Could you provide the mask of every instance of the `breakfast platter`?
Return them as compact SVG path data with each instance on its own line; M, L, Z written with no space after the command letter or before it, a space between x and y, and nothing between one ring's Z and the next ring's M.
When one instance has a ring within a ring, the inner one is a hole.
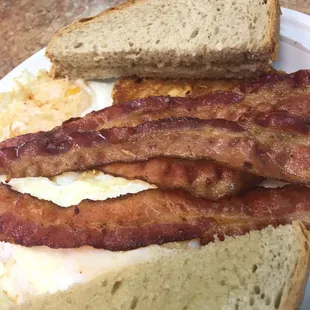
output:
M41 199L47 200L64 207L81 204L86 199L101 200L118 197L123 194L135 193L155 187L146 183L149 179L136 180L128 182L121 178L108 176L109 171L101 169L93 182L94 176L82 176L78 172L61 176L56 173L52 181L43 176L31 178L27 176L27 182L13 178L9 184L13 189L23 193L30 194ZM282 70L289 73L304 69L310 69L310 16L291 10L282 8L280 26L279 51L277 60L273 64L273 69ZM27 75L35 76L42 70L50 71L52 62L45 56L46 49L42 49L19 65L0 81L0 92L10 92L22 83ZM77 116L83 116L92 111L97 111L110 106L117 99L111 94L117 79L97 80L86 80L78 79L76 83L89 95L90 104ZM96 262L98 270L106 263L105 269L113 266L113 261L118 261L120 266L127 266L125 262L131 260L137 262L155 254L147 249L135 249L125 254L105 254L105 262L100 262L100 251L109 251L101 250L80 252L71 257L71 262L64 259L66 249L53 261L58 269L61 263L70 264L75 259L86 261L88 255ZM77 279L76 273L64 272L65 276L59 278L66 283L63 288L59 284L55 290L66 289L69 284L83 282ZM309 278L302 305L300 309L305 310L310 309L310 278ZM155 249L156 255L163 257L170 255L164 252ZM276 183L268 181L266 186L276 187ZM196 241L191 241L189 247L197 247ZM55 249L51 249L49 254L52 258ZM134 309L137 303L136 298L132 303ZM4 178L0 174L0 182L4 182ZM75 214L79 213L80 209L76 207ZM3 254L0 246L0 261ZM48 254L41 252L42 258ZM82 100L87 97L75 97ZM37 287L41 284L37 281ZM104 136L105 141L109 139ZM114 285L112 290L116 290ZM0 278L0 287L2 282Z

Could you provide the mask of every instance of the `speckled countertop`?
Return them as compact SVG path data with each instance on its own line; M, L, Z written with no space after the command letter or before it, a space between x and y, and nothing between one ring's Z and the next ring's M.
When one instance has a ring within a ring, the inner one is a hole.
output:
M48 0L0 0L0 53L1 57L0 64L0 78L10 71L21 62L46 45L53 34L60 28L82 17L94 15L107 8L123 1L121 0L56 0L52 1ZM310 14L310 0L280 0L282 6L297 10L305 13Z

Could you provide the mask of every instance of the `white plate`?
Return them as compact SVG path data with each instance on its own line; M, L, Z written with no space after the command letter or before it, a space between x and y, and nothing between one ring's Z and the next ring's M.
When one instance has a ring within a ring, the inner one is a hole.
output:
M288 9L282 9L280 35L280 51L278 61L274 63L274 67L289 72L295 71L299 69L310 69L310 16ZM26 69L30 72L35 74L39 69L49 69L50 65L49 61L44 56L44 49L35 54L18 66L0 81L0 91L9 91L13 84L12 79L20 75L22 71ZM310 310L310 280L308 283L304 301L301 310Z

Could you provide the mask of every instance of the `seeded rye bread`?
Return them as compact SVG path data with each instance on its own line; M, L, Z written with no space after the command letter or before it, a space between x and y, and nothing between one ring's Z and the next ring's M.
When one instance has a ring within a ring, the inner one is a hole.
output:
M275 59L277 54L280 9L278 0L215 0L211 1L199 0L130 0L120 5L105 11L94 17L80 20L59 31L52 39L47 47L46 54L51 60L53 64L53 75L58 76L68 76L72 78L107 78L132 75L147 76L197 78L206 77L244 77L256 75L267 69L271 61Z
M309 260L309 236L303 225L297 221L290 225L281 226L275 229L270 226L261 231L253 231L243 236L237 237L227 237L225 241L218 241L199 248L184 249L181 243L174 243L164 246L154 246L154 259L103 274L90 282L71 286L69 290L50 295L37 296L18 307L7 308L14 310L42 310L123 309L182 310L189 309L198 310L202 309L219 310L292 310L298 308L303 297L304 289L308 274Z

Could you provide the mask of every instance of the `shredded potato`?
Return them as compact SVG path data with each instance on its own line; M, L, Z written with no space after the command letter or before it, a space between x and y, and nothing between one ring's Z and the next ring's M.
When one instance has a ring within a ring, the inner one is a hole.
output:
M72 117L79 117L85 110L91 106L92 100L92 96L82 87L83 83L77 83L69 81L66 79L53 79L49 77L45 71L41 71L36 78L25 71L20 78L15 79L16 87L10 92L0 94L0 141L22 134L48 130L62 124L62 122Z

